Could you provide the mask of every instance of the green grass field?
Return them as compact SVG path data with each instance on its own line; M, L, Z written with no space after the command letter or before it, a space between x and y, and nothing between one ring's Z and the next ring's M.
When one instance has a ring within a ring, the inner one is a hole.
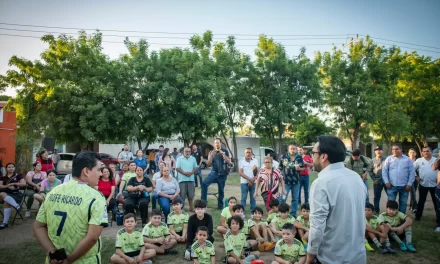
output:
M413 226L413 243L417 249L417 253L413 254L400 252L395 255L382 255L377 252L367 253L368 263L380 264L383 263L389 264L398 263L439 263L440 257L440 252L439 248L440 242L440 234L433 232L435 220L433 214L432 209L427 208L426 216L424 216L421 222L416 222ZM43 263L44 253L37 243L34 238L30 237L24 243L9 245L1 248L0 260L0 264L6 263L11 264L20 264L24 263L31 264L38 264ZM179 245L175 248L179 251L179 255L174 255L156 256L153 260L154 263L161 264L167 264L180 262L189 263L183 259L184 249L184 245ZM103 263L109 263L109 259L114 252L114 238L103 238L102 257ZM214 228L219 225L220 219L220 211L215 209L217 203L214 197L208 197L208 212L213 216L214 222ZM224 254L224 249L221 236L214 230L215 245L217 254L217 263L222 263L220 259ZM237 186L239 183L239 178L232 174L228 179L227 186ZM311 183L318 176L314 173L311 177ZM196 197L200 197L200 189L197 188ZM233 195L239 198L240 194L238 193ZM393 244L394 248L398 249L397 245ZM229 188L226 187L226 193ZM263 207L265 205L258 204Z

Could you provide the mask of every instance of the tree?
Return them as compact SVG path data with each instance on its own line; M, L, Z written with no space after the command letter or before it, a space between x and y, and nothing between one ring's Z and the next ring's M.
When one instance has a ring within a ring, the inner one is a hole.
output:
M252 96L252 102L251 106L252 114L252 123L254 124L256 133L268 138L273 148L276 149L276 138L282 140L286 125L291 123L297 124L304 119L310 107L316 106L320 98L320 94L319 83L316 74L316 67L304 54L306 49L302 49L299 55L291 59L288 58L283 46L261 35L256 52L257 60L255 64L256 69L255 73L251 78L252 84L247 92ZM280 146L279 153L281 150L281 143Z
M303 145L310 144L317 141L317 137L321 135L326 135L330 134L334 132L333 128L327 126L324 121L320 119L315 115L309 114L303 122L293 127L295 137L297 144Z
M317 53L316 61L320 66L318 73L320 77L324 94L324 100L334 122L337 127L345 132L350 138L353 149L358 148L360 132L361 127L369 123L373 123L376 119L375 115L376 107L381 100L378 91L382 90L383 80L374 74L379 73L385 56L385 52L384 48L376 46L368 36L365 40L362 39L350 46L348 55L341 50L334 48L332 52Z

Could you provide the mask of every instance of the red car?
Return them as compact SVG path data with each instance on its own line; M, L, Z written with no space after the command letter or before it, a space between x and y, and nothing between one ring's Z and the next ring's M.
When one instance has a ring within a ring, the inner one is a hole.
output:
M105 164L107 167L111 164L115 164L117 167L115 168L118 168L119 165L118 160L117 158L109 154L105 153L98 153L98 154L101 158L101 162Z

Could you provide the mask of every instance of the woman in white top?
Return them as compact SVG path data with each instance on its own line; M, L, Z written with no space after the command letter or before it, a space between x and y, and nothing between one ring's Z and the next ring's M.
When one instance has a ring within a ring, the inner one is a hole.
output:
M159 165L159 169L160 169L158 172L154 173L152 180L153 187L156 188L156 184L157 180L161 178L162 176L163 168L166 166L164 162L163 164L162 161ZM156 209L157 201L158 196L156 191L154 190L152 193L152 209Z
M46 172L42 171L41 172L42 167L41 163L37 161L37 162L33 163L33 170L28 172L25 178L25 180L27 184L27 188L24 194L24 195L28 197L27 203L26 204L27 210L25 214L25 217L30 217L31 215L31 208L33 204L34 200L34 194L40 192L41 183L45 178L46 180L47 176Z

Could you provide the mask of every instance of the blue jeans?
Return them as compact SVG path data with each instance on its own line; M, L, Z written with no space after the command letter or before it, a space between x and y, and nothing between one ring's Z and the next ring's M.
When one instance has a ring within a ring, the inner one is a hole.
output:
M296 184L292 184L294 185L289 184L285 184L286 196L286 200L283 201L286 202L289 194L289 191L291 191L291 210L290 215L296 217L297 214L298 200L300 188L300 184L299 182Z
M157 202L158 196L156 191L153 191L151 195L152 199L152 209L156 209Z
M202 183L201 199L206 201L207 203L207 197L208 187L213 183L217 183L218 187L218 209L223 209L224 190L227 177L226 175L220 175L216 172L215 171L211 171L208 175L207 177Z
M167 216L168 216L171 210L171 203L172 201L166 197L158 196L158 202L163 212L165 217L165 221L167 220ZM184 202L180 196L175 197L179 199L180 199L182 205L182 209L184 205Z
M382 193L382 190L385 190L385 192L387 191L384 183L382 182L383 183L375 184L373 185L374 191L374 204L375 212L380 213L380 201Z
M250 210L252 211L256 206L256 202L254 198L254 195L256 186L254 183L251 188L250 186L249 188L248 184L243 184L242 182L241 187L241 205L243 205L245 212L246 210L246 202L248 193L249 193L250 199Z
M202 177L202 168L199 167L198 169L198 173L196 173L194 179L195 183L195 187L198 187L198 177L200 180L200 185L202 185L203 178Z
M300 205L301 203L301 191L302 187L304 189L305 203L308 204L309 202L309 178L311 178L307 175L308 176L300 176L300 186L298 200Z
M388 199L389 200L391 200L396 201L397 197L398 194L399 196L399 211L403 213L404 214L406 214L406 211L409 193L405 191L405 186L392 186L391 189L387 189Z
M364 183L366 187L367 193L366 200L366 204L370 203L369 199L369 195L368 188L369 187L368 184L368 180L367 178L364 182Z

